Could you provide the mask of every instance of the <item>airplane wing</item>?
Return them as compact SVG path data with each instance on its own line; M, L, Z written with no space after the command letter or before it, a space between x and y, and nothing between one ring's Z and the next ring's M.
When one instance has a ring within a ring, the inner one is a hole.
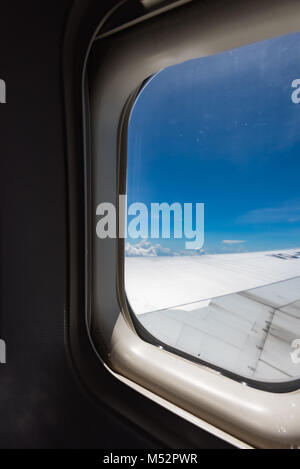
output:
M259 380L288 380L299 376L299 365L291 360L292 345L293 340L300 339L300 276L292 279L257 288L163 310L151 312L140 315L138 319L149 332L163 342L187 353L240 375Z
M293 340L300 339L300 250L283 251L226 255L204 256L195 259L157 258L147 263L147 259L135 259L140 266L144 265L145 271L153 269L157 272L153 278L160 281L160 292L155 292L153 283L148 282L149 295L144 298L143 313L138 314L138 319L151 334L165 343L191 355L245 377L266 381L286 381L299 376L299 364L294 363L291 358ZM190 270L186 277L186 283L183 283L184 272L179 272L175 281L175 270L190 263ZM160 307L175 298L187 298L190 294L190 300L176 305ZM173 281L174 295L167 298L162 272L167 273L168 288L167 292L170 296L170 285ZM134 311L140 304L138 300L133 305L127 290L129 301ZM198 269L198 291L195 287L195 273ZM144 312L156 301L158 308ZM143 277L144 271L140 271L139 283ZM239 288L246 285L244 290ZM207 292L213 293L210 297Z

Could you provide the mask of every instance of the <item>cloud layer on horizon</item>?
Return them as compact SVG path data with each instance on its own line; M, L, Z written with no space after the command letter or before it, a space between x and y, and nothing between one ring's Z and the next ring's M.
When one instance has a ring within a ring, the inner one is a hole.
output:
M132 244L126 241L125 248L125 257L148 257L171 256L177 256L190 255L194 256L203 255L205 252L203 248L197 249L178 251L167 248L158 243L152 244L147 240L142 240L136 244Z

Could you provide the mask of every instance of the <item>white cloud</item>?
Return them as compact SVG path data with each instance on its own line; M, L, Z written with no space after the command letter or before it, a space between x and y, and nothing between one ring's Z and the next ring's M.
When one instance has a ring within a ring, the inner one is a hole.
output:
M243 240L222 240L223 245L224 244L231 245L244 243L247 241Z
M134 244L127 242L125 245L125 255L128 257L148 257L171 256L187 256L185 255L194 256L203 255L205 252L203 248L194 249L179 251L173 250L169 248L163 247L160 243L152 244L147 240L142 240L138 243Z
M159 244L152 245L149 241L143 240L138 243L133 245L134 244L126 243L125 246L125 255L128 257L148 257L167 256L180 255L168 248L164 248Z

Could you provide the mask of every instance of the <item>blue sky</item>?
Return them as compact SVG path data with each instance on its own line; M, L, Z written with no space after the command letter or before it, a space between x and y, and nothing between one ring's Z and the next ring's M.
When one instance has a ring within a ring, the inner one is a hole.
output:
M299 189L300 163L300 104L294 104L291 99L293 79L300 78L300 32L258 43L208 57L191 60L162 70L149 80L137 98L130 116L128 134L127 188L128 204L136 201L143 202L149 206L151 202L203 202L205 206L205 239L204 248L206 252L229 252L292 248L300 246L300 193ZM184 240L171 240L155 240L164 247L177 251L184 250Z

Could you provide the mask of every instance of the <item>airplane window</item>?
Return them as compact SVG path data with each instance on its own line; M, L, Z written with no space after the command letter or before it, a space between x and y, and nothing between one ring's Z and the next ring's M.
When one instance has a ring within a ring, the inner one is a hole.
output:
M125 285L128 302L138 322L158 341L195 359L244 378L267 382L284 382L300 377L297 348L300 344L300 196L299 192L300 148L299 125L300 101L300 33L293 33L206 57L195 59L163 69L149 79L139 93L132 107L128 122L127 161L127 237L125 241Z

